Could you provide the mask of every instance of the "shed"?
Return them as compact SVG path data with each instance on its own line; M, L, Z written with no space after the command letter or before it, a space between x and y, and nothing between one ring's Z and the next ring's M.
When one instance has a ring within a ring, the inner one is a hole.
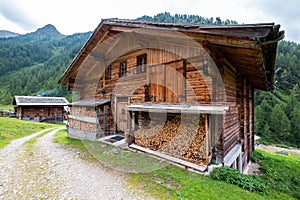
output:
M106 19L101 22L60 79L59 84L69 85L69 90L80 91L80 101L95 102L99 103L80 104L71 108L72 122L68 133L70 137L96 139L113 134L123 134L130 148L144 149L188 162L200 166L204 170L212 161L236 168L242 171L250 161L250 156L254 146L254 133L253 129L254 115L254 89L267 90L272 90L274 86L274 73L277 44L284 36L284 32L279 30L280 26L273 23L233 25L229 26L182 23L162 23L142 21L111 19Z
M64 107L68 105L70 103L63 97L50 97L30 96L14 96L13 103L17 117L18 118L24 120L28 120L40 122L63 122L64 116Z

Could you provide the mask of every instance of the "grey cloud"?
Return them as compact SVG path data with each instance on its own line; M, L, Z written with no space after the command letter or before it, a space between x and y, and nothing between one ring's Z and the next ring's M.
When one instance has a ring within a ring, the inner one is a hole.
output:
M10 1L0 0L0 14L5 18L13 23L14 23L21 27L25 30L30 30L36 27L36 23L30 16L26 15L26 13L13 2L15 1Z
M250 6L254 7L260 10L265 14L271 16L275 19L279 20L274 22L279 23L280 23L283 30L284 29L285 30L286 40L292 40L296 42L300 43L300 26L298 25L300 20L299 7L300 9L300 1L298 0L284 0L286 1L280 0L252 0Z

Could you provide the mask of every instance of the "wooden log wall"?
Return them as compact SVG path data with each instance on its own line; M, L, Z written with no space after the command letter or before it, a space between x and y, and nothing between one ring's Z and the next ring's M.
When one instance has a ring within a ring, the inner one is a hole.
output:
M96 118L96 115L95 108L91 106L72 106L70 110L70 114L74 116L83 116Z
M228 66L224 66L223 71L223 80L225 88L227 105L229 105L229 109L230 110L226 111L223 128L223 154L224 158L225 156L238 142L239 137L240 133L240 125L237 102L237 90L236 92L237 84L237 76L235 72Z
M63 115L63 107L61 106L42 107L38 106L39 107L31 106L27 106L25 107L21 107L23 108L19 110L22 112L18 114L22 116L21 117L33 119L35 117L39 117L44 120L51 119L59 118L60 120L58 121L62 121Z
M161 85L165 85L167 89L157 89L155 93L159 94L157 98L153 98L154 95L150 95L151 101L160 103L161 102L177 103L178 102L192 102L204 104L211 103L212 81L212 77L203 74L203 62L206 57L202 58L189 58L187 62L179 56L171 52L155 49L146 49L121 57L112 63L111 64L112 71L110 79L105 80L104 73L99 79L90 79L83 81L81 86L77 86L80 88L81 99L109 99L114 92L115 97L121 94L124 96L124 92L129 91L128 96L130 95L131 103L145 102L146 90L148 89L153 91L153 88L158 87L156 88L162 87L155 84L149 85L151 81L157 82ZM147 72L145 73L137 74L136 68L137 64L137 56L142 55L143 54L147 54ZM120 62L126 62L127 64L127 72L126 76L119 78L119 72ZM167 77L169 78L178 77L177 79L163 80L162 74L169 72L170 73ZM156 66L161 70L165 69L166 72L161 71L157 72L150 69ZM151 80L151 73L156 73L155 80ZM183 76L175 75L173 69ZM162 94L163 90L167 91ZM177 92L182 90L184 92Z
M212 102L212 77L208 75L205 76L203 63L203 59L191 59L191 62L187 62L186 71L186 78L187 82L186 89L186 95L187 102L193 102L201 104L208 104Z
M70 128L77 130L82 130L88 132L95 133L96 131L96 115L95 108L90 106L72 106L70 110L70 115L71 115L75 118L70 118L69 116L68 123ZM81 117L87 117L93 119L95 119L93 123L78 119Z
M253 89L250 83L239 73L234 70L229 66L225 66L223 70L223 80L225 85L226 95L226 100L228 105L230 106L228 111L226 112L223 129L224 133L223 140L223 156L227 155L227 154L239 141L242 145L242 151L244 152L243 159L243 170L246 166L250 159L250 155L253 147L252 138L253 136L254 110L253 93L254 95Z
M87 122L74 119L69 118L68 120L69 126L69 127L73 129L80 130L92 133L96 133L96 123L91 123Z

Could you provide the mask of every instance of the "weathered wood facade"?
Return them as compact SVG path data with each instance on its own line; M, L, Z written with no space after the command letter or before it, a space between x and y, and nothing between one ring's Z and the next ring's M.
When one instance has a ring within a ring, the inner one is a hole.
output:
M64 116L64 107L67 107L69 102L63 97L47 97L25 96L15 96L13 100L13 103L17 117L18 118L24 120L28 120L40 122L63 122Z
M254 106L253 97L254 89L272 90L274 82L274 71L277 43L284 35L275 24L263 24L228 26L212 26L193 24L177 24L142 22L126 20L108 19L101 22L73 62L58 82L68 85L70 90L80 91L80 101L73 103L69 120L69 136L78 138L93 139L112 134L125 134L128 143L164 153L200 165L207 165L213 159L220 163L237 168L242 171L250 160L250 154L253 148L253 128Z

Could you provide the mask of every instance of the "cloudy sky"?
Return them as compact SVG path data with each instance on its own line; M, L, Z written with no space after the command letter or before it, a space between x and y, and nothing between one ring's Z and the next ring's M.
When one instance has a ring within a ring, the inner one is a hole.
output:
M88 0L77 1L73 0L0 0L0 30L7 30L23 34L34 31L38 28L42 27L47 24L53 24L63 34L69 35L73 33L91 31L98 25L103 18L116 18L133 19L145 15L152 16L162 12L169 12L172 14L193 14L205 17L221 17L222 21L228 19L237 21L239 23L253 23L274 22L281 25L281 30L285 30L286 40L292 40L300 43L300 15L298 10L300 7L300 0L232 0L228 1L220 0L134 0L110 0L106 1Z

